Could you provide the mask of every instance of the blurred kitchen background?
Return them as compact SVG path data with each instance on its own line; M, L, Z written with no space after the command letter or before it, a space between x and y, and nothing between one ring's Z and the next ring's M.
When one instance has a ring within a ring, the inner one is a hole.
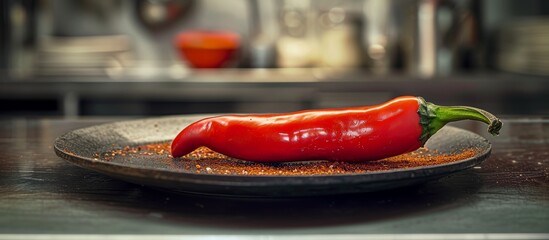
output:
M0 117L145 116L176 114L246 112L279 112L305 109L365 105L379 103L400 95L420 95L433 102L446 105L470 105L483 108L500 115L549 115L549 1L539 0L238 0L139 0L133 1L107 0L2 0L0 4Z

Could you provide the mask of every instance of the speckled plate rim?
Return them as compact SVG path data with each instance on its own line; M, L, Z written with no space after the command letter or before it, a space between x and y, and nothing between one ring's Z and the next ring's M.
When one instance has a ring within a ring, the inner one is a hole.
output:
M267 176L255 175L232 175L182 172L139 166L132 166L113 162L109 162L75 154L62 147L68 136L82 130L102 129L106 126L144 121L153 122L176 118L186 118L190 116L170 116L166 117L151 118L121 121L91 126L74 130L64 134L56 139L54 143L54 150L57 155L68 162L87 169L139 184L157 186L161 183L174 183L203 185L225 187L251 187L274 186L283 186L287 187L309 185L368 184L380 182L388 182L422 178L434 179L449 175L453 173L473 167L481 163L488 158L491 152L491 145L487 139L469 131L449 126L444 127L441 131L447 131L465 134L473 141L482 146L475 156L449 163L417 167L361 173L352 173L328 175ZM152 141L150 142L140 142L135 144L152 143L161 141ZM196 114L189 117L197 118ZM202 117L206 115L197 115ZM164 139L168 141L172 139ZM143 179L142 183L139 179Z

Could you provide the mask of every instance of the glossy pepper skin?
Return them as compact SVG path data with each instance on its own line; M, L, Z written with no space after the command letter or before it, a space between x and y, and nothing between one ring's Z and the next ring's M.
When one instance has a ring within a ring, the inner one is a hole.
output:
M422 146L428 138L445 124L444 119L438 122L439 118L432 116L435 112L422 98L406 96L396 98L383 104L372 106L348 108L303 111L283 114L227 115L208 118L193 123L181 131L173 141L171 148L173 157L181 157L204 145L215 151L237 159L261 162L283 162L313 160L348 161L364 161L381 159L413 151Z

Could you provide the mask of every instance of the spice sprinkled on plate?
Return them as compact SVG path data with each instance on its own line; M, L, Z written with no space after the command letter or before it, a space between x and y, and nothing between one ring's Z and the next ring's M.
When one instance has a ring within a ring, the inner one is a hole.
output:
M349 174L394 170L443 164L467 159L476 155L479 151L475 149L467 149L458 153L447 154L425 148L421 148L416 151L396 156L375 161L355 162L313 161L285 163L264 163L245 161L231 158L213 151L205 147L201 147L190 153L180 158L175 159L169 154L170 142L156 143L137 146L129 146L113 151L95 154L96 157L103 161L116 161L120 158L137 157L150 158L150 161L163 161L169 163L171 170L192 173L227 175L284 176L332 175Z

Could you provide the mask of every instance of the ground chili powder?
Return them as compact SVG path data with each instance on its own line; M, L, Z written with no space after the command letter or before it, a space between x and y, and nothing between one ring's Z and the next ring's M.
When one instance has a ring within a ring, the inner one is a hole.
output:
M475 149L467 149L458 153L448 154L443 154L436 151L425 148L421 148L413 152L375 161L357 162L341 162L319 161L298 162L286 163L261 163L245 161L230 158L204 147L199 148L188 155L175 159L170 154L170 142L156 143L137 146L128 146L121 149L114 150L107 152L95 154L95 160L112 161L118 158L145 157L149 158L153 161L164 161L174 170L186 172L191 172L213 174L242 175L276 175L280 176L305 175L323 175L346 174L392 170L442 164L466 159L472 157L479 152Z

